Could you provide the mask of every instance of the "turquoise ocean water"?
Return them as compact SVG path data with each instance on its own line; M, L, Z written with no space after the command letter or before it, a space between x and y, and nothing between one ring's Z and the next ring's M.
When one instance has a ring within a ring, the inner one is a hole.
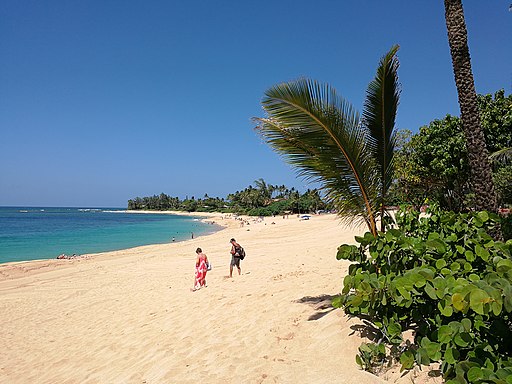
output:
M70 255L103 252L129 248L144 245L171 242L173 237L178 241L190 239L193 233L194 237L218 231L220 226L203 223L196 217L161 214L145 214L127 213L120 209L94 208L5 207L0 207L0 263L29 260L54 258L63 253Z

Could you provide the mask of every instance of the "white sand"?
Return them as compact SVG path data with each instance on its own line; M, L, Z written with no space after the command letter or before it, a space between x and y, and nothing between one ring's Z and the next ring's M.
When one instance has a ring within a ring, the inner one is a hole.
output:
M50 260L0 265L0 383L226 383L380 383L384 381L359 369L355 362L355 355L362 340L351 327L359 322L347 318L341 310L332 310L330 299L340 291L348 263L337 261L335 257L337 246L347 242L353 243L353 235L366 229L348 230L334 215L322 215L303 221L294 216L270 218L241 228L238 221L215 216L210 219L229 227L217 233L183 242L148 246L96 255L74 260ZM192 293L195 248L200 246L214 264L207 276L208 287ZM242 275L228 279L230 237L234 237L246 248L247 256L242 263ZM399 382L418 382L412 377L405 377ZM400 376L395 373L387 377L395 379Z

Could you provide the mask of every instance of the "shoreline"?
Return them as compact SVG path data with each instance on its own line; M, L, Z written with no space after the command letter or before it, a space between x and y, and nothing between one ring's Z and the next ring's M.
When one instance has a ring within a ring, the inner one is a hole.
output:
M381 378L360 370L355 361L357 349L362 341L360 322L331 307L330 302L340 291L349 262L336 260L336 248L344 243L354 243L354 236L364 232L365 228L347 228L332 214L312 215L310 220L276 217L258 221L249 219L245 225L233 217L217 219L227 227L215 233L181 242L152 245L101 254L91 254L87 259L51 260L0 267L0 286L2 309L0 313L0 382L19 383L78 382L88 384L108 382L119 383L194 383L200 380L211 383L323 383L327 382L369 384L383 383L387 381L398 383L425 382L408 374L402 377L398 368ZM195 250L200 246L214 266L207 276L208 287L191 293L194 274ZM226 277L229 272L231 237L235 238L247 252L240 277L235 271L233 278Z
M61 266L65 268L68 264L72 265L83 260L92 260L102 258L118 257L123 254L131 252L138 253L150 250L155 247L188 242L211 236L230 228L235 228L239 226L239 222L232 222L233 214L211 213L204 214L197 212L167 211L157 211L161 214L188 216L196 217L207 216L207 218L200 220L208 224L213 217L219 221L213 221L220 229L212 233L198 234L192 239L180 240L173 242L148 244L108 251L81 254L76 257L71 258L59 259L57 257L45 259L38 259L15 261L0 263L0 282L3 277L10 278L16 278L19 274L18 270L21 270L24 274L28 272L40 273L58 268ZM156 212L152 211L119 211L125 213L129 213L152 214ZM245 220L250 220L251 216L244 216L240 215L239 217Z
M9 261L0 263L0 276L2 273L2 267L16 264L39 263L47 262L53 260L57 260L61 261L66 260L77 260L90 257L94 255L100 255L113 252L125 251L136 248L157 245L168 244L166 243L149 243L151 244L140 245L112 250L79 254L74 257L60 259L56 256L51 258L47 258L23 260ZM120 210L111 212L128 213L153 214L164 214L194 217L205 217L199 221L208 224L215 224L221 228L213 232L214 233L221 231L226 227L215 221L211 222L211 218L218 218L223 214L217 213L210 213L200 214L196 212L168 211L141 211ZM204 234L198 233L194 233L195 237L199 238L212 234L212 232L208 232ZM178 240L174 242L182 242L188 240Z

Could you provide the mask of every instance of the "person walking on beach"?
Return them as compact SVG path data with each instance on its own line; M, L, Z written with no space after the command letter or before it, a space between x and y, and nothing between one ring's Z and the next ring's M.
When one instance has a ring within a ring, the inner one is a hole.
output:
M194 287L191 291L195 291L202 288L202 287L206 287L206 276L208 268L208 260L207 256L203 253L201 248L196 249L197 258L196 256L195 272Z
M236 266L238 270L238 274L240 275L241 273L241 269L240 264L241 258L240 253L241 255L241 248L240 244L236 242L237 241L233 238L229 241L232 245L231 251L230 252L232 256L231 258L230 269L230 273L229 277L232 278L233 267Z

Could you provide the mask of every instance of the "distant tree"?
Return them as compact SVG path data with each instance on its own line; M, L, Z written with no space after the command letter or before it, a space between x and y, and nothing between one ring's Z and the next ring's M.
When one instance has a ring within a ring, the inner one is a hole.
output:
M411 140L414 136L412 131L404 129L396 132L396 149L394 157L395 162L393 183L390 188L389 195L389 204L396 205L407 203L417 207L423 204L429 194L428 187L431 185L424 182L418 168L418 165L411 161L411 156L413 156L415 149Z
M199 205L197 201L192 197L191 199L187 199L182 202L180 206L182 211L193 212L197 211Z
M271 185L267 185L265 181L261 178L255 181L256 188L258 191L258 200L262 201L263 205L268 204L271 202L272 194L272 189L273 189Z
M411 138L411 146L414 150L409 159L413 165L412 173L422 181L425 194L431 200L438 201L443 208L454 211L465 211L465 197L469 190L469 168L465 140L459 118L448 115L443 119L433 121L426 127L421 127L419 134Z

